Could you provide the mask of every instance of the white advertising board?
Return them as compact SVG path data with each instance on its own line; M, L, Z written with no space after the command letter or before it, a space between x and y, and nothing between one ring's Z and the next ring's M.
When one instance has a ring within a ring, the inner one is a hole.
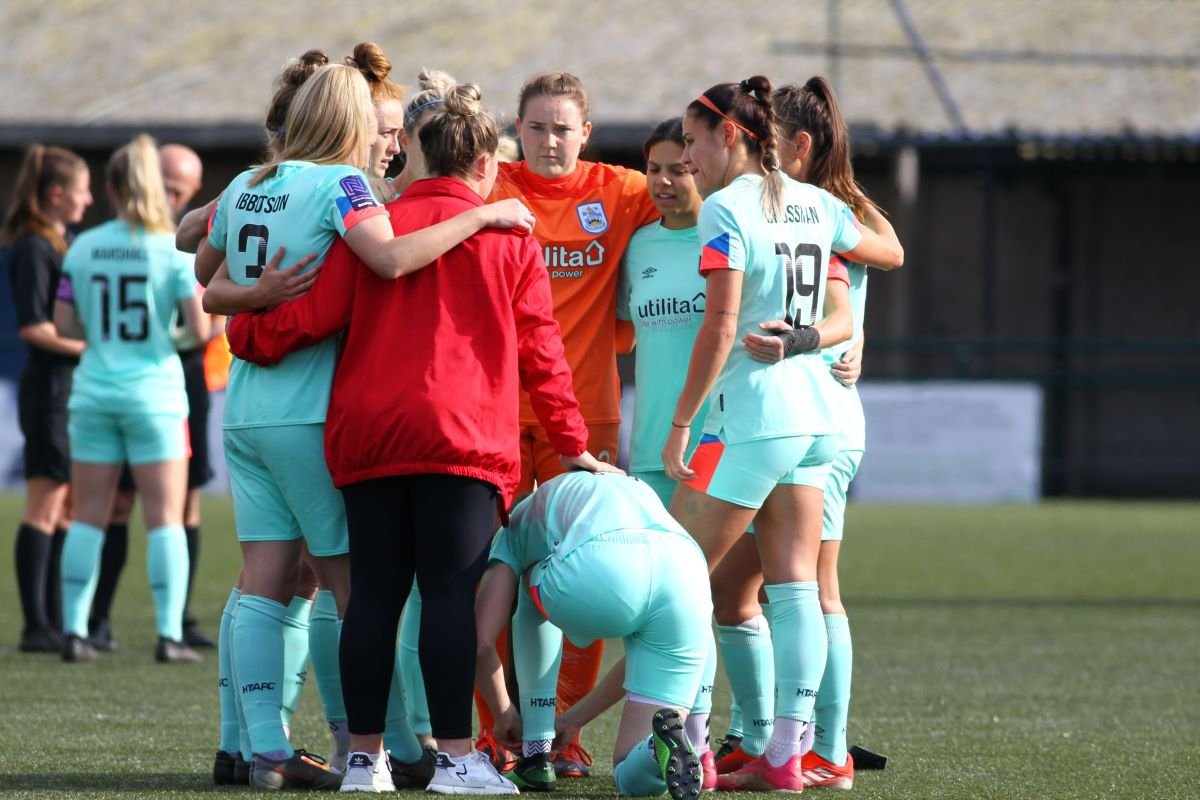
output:
M859 386L867 423L867 449L851 493L857 502L942 503L1033 503L1040 497L1043 398L1040 386L1030 383L962 382L865 382Z

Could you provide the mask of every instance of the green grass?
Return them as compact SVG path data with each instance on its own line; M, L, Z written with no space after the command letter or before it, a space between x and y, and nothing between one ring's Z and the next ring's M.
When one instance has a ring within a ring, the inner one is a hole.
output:
M851 507L843 565L843 588L853 627L856 664L849 738L891 757L885 772L859 772L852 798L1196 798L1200 792L1200 506L1189 504L1048 503L1034 508ZM64 665L55 657L16 653L19 617L10 555L21 498L0 495L0 748L0 794L9 797L184 797L213 790L209 776L217 729L215 655L199 666L163 667L152 660L152 608L144 574L144 540L136 533L113 617L121 650L95 665ZM206 628L213 632L239 561L228 502L214 498L206 503L201 577L194 605ZM617 718L611 711L584 734L597 757L596 778L564 784L559 796L607 797L614 794L607 757ZM328 747L314 686L308 686L297 715L294 740L319 752ZM729 692L719 678L713 734L724 732Z

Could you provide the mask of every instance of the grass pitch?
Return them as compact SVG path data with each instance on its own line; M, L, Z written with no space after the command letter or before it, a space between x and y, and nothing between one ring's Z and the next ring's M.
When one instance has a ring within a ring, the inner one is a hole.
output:
M1200 791L1200 506L1193 504L1047 503L1036 507L854 507L850 508L843 559L843 589L854 635L855 671L849 739L890 756L885 772L859 772L851 798L1197 798ZM10 554L21 498L2 494L0 505L0 794L6 797L175 798L216 791L244 794L246 789L216 789L209 779L217 732L216 654L199 666L164 666L153 663L153 611L145 576L143 533L131 532L130 559L114 609L114 629L122 648L93 665L65 665L55 657L17 653L20 618ZM213 634L239 562L228 500L206 500L201 572L193 605L205 628ZM618 718L611 711L584 734L596 757L595 778L560 783L559 797L613 797L607 756ZM328 746L314 684L308 686L295 720L294 742L322 754ZM728 688L719 677L712 732L725 732Z

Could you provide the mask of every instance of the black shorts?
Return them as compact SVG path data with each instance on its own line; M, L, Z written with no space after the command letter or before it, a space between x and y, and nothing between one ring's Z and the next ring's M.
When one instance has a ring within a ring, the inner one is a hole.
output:
M188 468L188 490L199 488L209 482L214 474L211 466L208 439L208 421L210 410L210 399L206 381L204 365L204 348L180 353L185 379L185 389L189 405L188 427L190 440L191 455Z
M20 428L25 438L24 457L24 478L48 478L64 483L69 482L71 462L69 445L67 404L70 396L73 367L56 365L24 370L20 377L18 392L18 411Z

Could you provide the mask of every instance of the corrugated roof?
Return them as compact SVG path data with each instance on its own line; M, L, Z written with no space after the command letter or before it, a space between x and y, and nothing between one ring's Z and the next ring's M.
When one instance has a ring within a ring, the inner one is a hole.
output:
M835 79L847 118L855 124L925 136L998 136L1017 130L1028 136L1197 137L1200 131L1200 3L1187 0L847 0L799 3L711 0L671 4L633 0L534 2L477 2L446 0L433 4L300 0L286 2L47 0L0 5L0 38L11 67L0 74L0 127L28 129L43 125L257 125L272 81L285 60L315 46L339 58L361 39L378 41L395 64L395 78L410 83L425 64L480 83L495 109L512 115L521 81L540 70L566 69L580 75L592 93L593 119L599 124L646 124L679 112L697 93L715 82L763 73L782 83L824 72Z

